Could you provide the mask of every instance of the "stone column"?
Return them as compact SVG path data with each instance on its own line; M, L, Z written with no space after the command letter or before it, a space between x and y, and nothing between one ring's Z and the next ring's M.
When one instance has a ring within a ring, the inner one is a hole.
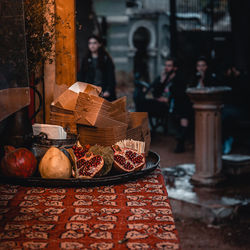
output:
M222 181L223 177L221 174L222 165L221 154L222 150L221 135L221 110L223 102L223 96L232 89L225 87L206 87L204 88L188 88L187 93L193 103L193 107L195 110L195 161L196 169L194 174L191 179L194 184L201 185L215 185Z

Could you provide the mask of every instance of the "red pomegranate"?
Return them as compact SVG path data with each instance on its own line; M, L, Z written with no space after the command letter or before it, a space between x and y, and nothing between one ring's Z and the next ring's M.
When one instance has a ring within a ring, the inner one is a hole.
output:
M88 152L88 151L90 147L90 145L88 144L83 147L79 144L78 145L74 145L72 148L75 155L77 159L81 159L80 158L84 157L85 153Z
M114 151L114 166L117 171L122 172L131 172L140 170L144 167L145 163L145 158L144 154L140 154L136 151L131 149L126 148L122 148L117 145L115 145L112 147Z
M103 171L104 161L101 155L95 155L91 152L87 152L83 157L77 160L75 170L73 170L73 176L77 178L92 178L97 176L101 176Z
M12 146L5 146L4 148L5 152L5 156L3 158L1 162L1 170L2 174L6 176L17 177L22 177L24 178L29 177L33 175L36 169L37 164L37 160L32 152L25 148L17 148L17 149Z

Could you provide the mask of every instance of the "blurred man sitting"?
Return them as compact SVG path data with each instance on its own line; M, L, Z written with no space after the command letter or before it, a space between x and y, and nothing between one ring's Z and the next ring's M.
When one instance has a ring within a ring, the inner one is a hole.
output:
M177 138L177 144L174 153L180 153L185 151L185 139L189 123L189 119L192 108L188 97L185 92L186 90L186 84L178 68L177 62L175 58L170 57L166 59L164 69L161 75L156 78L153 82L151 86L154 99L145 99L143 106L143 111L147 111L150 115L154 116L155 114L163 116L167 116L171 113L177 119L179 128L179 132Z

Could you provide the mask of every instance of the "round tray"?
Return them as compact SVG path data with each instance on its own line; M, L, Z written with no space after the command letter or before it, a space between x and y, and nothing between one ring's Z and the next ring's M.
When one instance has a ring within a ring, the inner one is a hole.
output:
M110 185L114 184L128 181L136 179L144 176L148 174L154 170L159 166L160 156L156 153L149 150L148 156L146 158L146 167L142 170L134 172L108 175L103 177L98 177L90 179L68 178L69 179L44 179L40 177L18 178L14 177L10 177L0 176L0 183L19 185L25 186L46 187L76 187L83 186L81 187L90 186L95 186Z

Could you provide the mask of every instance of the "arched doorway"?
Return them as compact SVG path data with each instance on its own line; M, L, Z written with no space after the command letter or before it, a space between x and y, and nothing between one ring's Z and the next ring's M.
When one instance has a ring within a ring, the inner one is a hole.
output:
M142 80L146 81L150 81L149 75L148 62L148 53L147 51L151 38L149 30L145 27L141 26L136 29L133 35L133 45L136 50L134 58L134 74Z

